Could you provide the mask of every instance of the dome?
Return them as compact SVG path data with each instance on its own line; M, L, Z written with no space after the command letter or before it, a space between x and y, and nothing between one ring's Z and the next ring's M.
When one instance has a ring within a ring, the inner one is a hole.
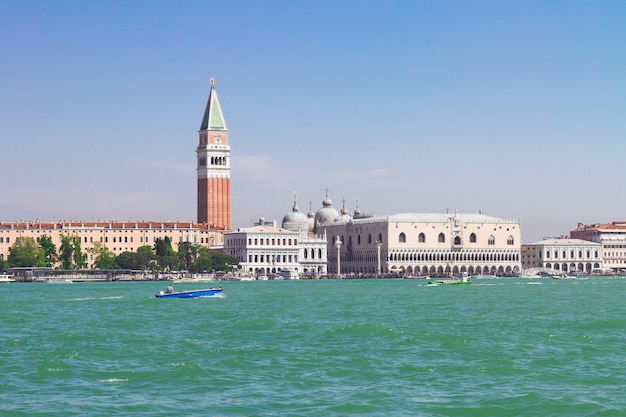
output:
M352 220L352 216L349 215L347 210L345 206L345 201L344 199L344 204L341 210L341 214L335 218L334 222L347 222Z
M322 201L323 207L317 211L314 217L314 221L315 227L327 225L332 223L339 215L336 209L332 208L332 202L328 196L328 190L327 190L325 199Z
M295 198L294 194L294 204L291 212L286 214L283 218L282 223L282 228L293 231L302 231L307 230L309 222L308 216L303 213L299 212Z

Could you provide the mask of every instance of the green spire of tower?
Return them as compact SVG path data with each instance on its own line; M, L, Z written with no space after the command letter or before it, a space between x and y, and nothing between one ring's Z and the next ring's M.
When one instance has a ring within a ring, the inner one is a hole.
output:
M200 130L227 130L226 124L223 116L214 84L214 79L211 77L211 89L201 125Z

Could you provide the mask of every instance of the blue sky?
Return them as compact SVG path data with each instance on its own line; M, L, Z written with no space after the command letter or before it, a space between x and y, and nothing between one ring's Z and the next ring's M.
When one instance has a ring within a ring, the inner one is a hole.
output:
M0 1L0 151L3 159L0 186L0 221L38 220L196 220L195 147L212 76L215 83L228 127L231 147L233 227L245 227L260 216L279 221L291 208L294 190L301 211L318 210L327 187L335 207L353 210L358 197L360 211L379 215L406 212L482 212L496 217L521 219L524 243L570 232L577 224L626 220L626 1L172 1Z

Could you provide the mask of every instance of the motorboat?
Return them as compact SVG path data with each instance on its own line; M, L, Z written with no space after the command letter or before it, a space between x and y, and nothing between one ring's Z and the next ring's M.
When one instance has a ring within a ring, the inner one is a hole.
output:
M210 297L218 295L222 292L222 287L212 288L196 290L192 290L175 292L171 292L159 291L155 296L158 298L189 298Z
M10 283L15 282L15 279L13 277L13 275L4 274L0 274L0 283Z

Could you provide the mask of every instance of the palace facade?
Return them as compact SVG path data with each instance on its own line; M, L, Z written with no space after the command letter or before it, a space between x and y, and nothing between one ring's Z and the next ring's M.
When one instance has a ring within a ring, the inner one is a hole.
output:
M478 214L401 213L394 215L344 219L316 227L323 229L328 237L327 243L330 273L367 275L395 273L403 275L458 275L464 273L471 275L516 274L521 272L520 253L520 224L518 220L509 220Z
M324 240L325 250L319 253L327 256L327 274L376 276L380 274L421 275L454 275L464 273L469 275L494 274L517 274L521 272L520 252L521 242L520 222L516 219L502 219L481 214L458 214L406 213L381 216L363 215L358 207L350 215L344 204L340 213L333 207L327 191L321 207L315 214L310 209L308 215L298 212L295 202L291 213L287 214L283 220L283 227L290 225L313 236L319 240Z
M521 249L522 259L522 266L524 270L535 269L540 269L559 271L563 273L571 273L575 272L591 274L602 270L603 266L601 250L601 244L586 240L571 238L553 238L530 244L524 244Z

